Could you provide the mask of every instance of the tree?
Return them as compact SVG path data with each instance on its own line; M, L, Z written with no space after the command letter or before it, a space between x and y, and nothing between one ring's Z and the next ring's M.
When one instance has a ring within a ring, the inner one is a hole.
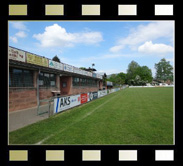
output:
M57 62L61 62L57 55L55 55L52 59L52 60Z
M116 77L117 77L117 82L120 86L121 85L125 84L126 80L126 74L122 72L121 72L119 73L118 73Z
M169 61L165 61L167 60L164 58L162 59L161 59L159 63L155 64L156 73L155 76L157 80L161 80L165 81L169 80L173 81L173 67L171 66Z
M152 78L152 73L151 69L150 69L146 66L140 66L137 62L133 61L128 65L128 66L126 78L126 83L127 81L128 85L144 85L149 82L152 82L153 76Z
M86 70L86 68L85 67L81 67L78 69Z
M91 72L98 71L94 68L92 68L88 67L90 68L80 67L80 69Z
M139 68L138 66L136 73L142 78L140 79L146 82L152 82L153 79L152 74L151 68L150 70L147 66L140 66Z
M132 79L136 79L135 78L137 74L136 71L137 73L137 68L139 68L139 64L137 62L133 61L130 61L132 62L128 65L127 74L127 78L128 80Z
M117 74L111 74L110 78L107 79L107 81L113 82L114 87L116 85L122 85L126 83L126 74L122 72L121 72Z

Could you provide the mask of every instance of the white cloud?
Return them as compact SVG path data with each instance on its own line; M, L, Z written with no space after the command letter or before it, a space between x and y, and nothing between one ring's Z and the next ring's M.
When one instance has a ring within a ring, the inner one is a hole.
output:
M138 51L142 53L149 54L159 54L157 55L161 54L165 54L173 52L173 50L174 50L172 46L167 45L163 44L153 44L152 41L147 41L149 42L145 42L143 45L139 46Z
M115 49L116 48L120 48L115 50L119 51L128 45L131 48L136 48L133 46L136 46L142 43L148 41L152 41L161 38L166 38L172 41L174 30L174 22L172 21L160 21L158 22L153 22L146 25L140 25L137 27L130 30L129 29L130 33L127 37L122 38L119 40L118 41L116 45L111 48L110 47L110 51L114 51Z
M117 52L125 47L122 45L116 45L118 46L111 47L110 50L112 52Z
M12 36L10 36L10 40L14 43L18 43L18 41L16 37Z
M54 24L54 25L46 27L44 32L43 33L35 34L34 33L33 38L38 39L36 40L40 41L40 45L43 47L58 47L56 46L63 47L72 47L76 44L78 43L87 44L96 44L102 41L103 41L102 34L99 32L88 32L72 33L68 33L65 28L62 27L57 24Z
M19 30L28 31L27 27L25 26L24 22L17 21L13 21L9 23L13 26L12 27Z
M20 38L24 38L28 35L23 31L20 31L16 33L15 36L16 36Z

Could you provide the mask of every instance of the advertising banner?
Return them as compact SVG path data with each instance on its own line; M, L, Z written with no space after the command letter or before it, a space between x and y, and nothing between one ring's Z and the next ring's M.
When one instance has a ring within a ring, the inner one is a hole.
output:
M41 66L48 67L48 59L29 53L26 53L27 61L27 63L29 63Z
M87 93L85 94L81 94L81 104L86 103L88 100L88 94Z
M99 78L102 79L102 75L99 75Z
M98 91L98 98L102 97L106 95L107 95L107 90L100 90L102 91Z
M65 64L64 65L64 71L73 72L73 66Z
M63 64L55 61L49 60L49 67L52 68L60 70L63 70Z
M87 75L91 77L92 77L92 73L90 72L88 72Z
M119 88L115 88L115 92L119 91L121 89Z
M54 99L54 113L57 113L67 109L71 108L75 106L80 105L80 95L73 95L75 96L70 96L62 97Z
M101 78L101 75L97 74L96 78L97 76L97 78Z
M8 55L9 59L10 59L18 61L25 62L25 52L23 51L21 51L17 49L9 47L8 50Z
M98 98L98 92L89 92L88 95L88 101L91 101Z
M73 72L79 74L83 75L83 71L80 69L76 67L74 67Z
M88 72L84 70L83 71L83 75L86 75L87 77Z

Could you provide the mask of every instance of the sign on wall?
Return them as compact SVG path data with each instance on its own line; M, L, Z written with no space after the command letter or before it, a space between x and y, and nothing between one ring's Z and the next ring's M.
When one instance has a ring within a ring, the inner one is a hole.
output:
M88 100L88 94L87 93L85 94L81 94L81 104L86 103Z
M97 74L97 78L98 78L102 79L102 75Z
M100 90L102 91L98 91L98 98L102 97L106 95L107 95L107 90Z
M80 95L76 95L72 96L68 96L54 99L54 113L57 113L67 109L71 108L75 106L80 105Z
M83 75L81 74L83 74L82 70L76 67L74 67L73 72L79 74Z
M64 64L64 71L73 72L73 66L66 64Z
M77 95L69 96L62 97L54 99L54 113L58 113L64 110L66 110L79 105L98 98L107 95L107 90L100 90L102 91L95 92L91 92ZM120 90L120 88L114 88L116 89L112 89L109 91L110 93Z
M25 62L25 52L23 51L21 51L17 49L9 47L8 50L8 55L9 59L10 59L18 61Z
M49 60L49 67L52 68L60 70L64 70L62 69L64 68L62 63L56 62L52 60Z
M84 70L83 71L83 75L86 75L87 77L88 72Z
M92 77L92 73L90 72L88 72L87 75L91 77Z
M88 101L91 101L98 98L98 92L89 92L88 95Z
M41 66L48 67L48 59L38 56L35 55L30 53L26 53L27 61L27 63L29 63Z

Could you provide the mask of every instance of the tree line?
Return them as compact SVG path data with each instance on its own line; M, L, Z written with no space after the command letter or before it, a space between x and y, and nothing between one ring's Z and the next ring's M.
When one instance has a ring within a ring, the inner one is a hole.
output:
M147 84L148 83L152 83L153 80L155 80L158 82L164 82L168 81L172 82L173 80L173 67L169 64L171 63L164 58L162 59L161 59L159 63L155 64L155 71L156 69L155 77L153 78L151 69L150 69L146 66L140 66L137 62L133 61L130 62L128 66L127 73L120 72L120 73L116 74L112 74L109 78L105 78L105 80L113 82L114 86L118 85L122 85L124 84L142 86Z
M122 85L124 84L142 86L147 84L148 83L152 83L153 79L154 80L158 82L165 82L167 81L172 82L173 80L173 67L169 64L171 63L164 58L162 59L161 59L159 63L155 64L155 71L156 69L155 77L153 78L151 69L150 69L146 66L141 66L136 62L132 60L129 64L128 66L127 73L125 73L121 72L117 74L113 74L108 78L106 74L107 73L104 73L103 78L103 82L105 86L107 81L113 82L113 85L116 86ZM97 70L93 68L89 68L81 67L79 68L88 71L93 72L97 71ZM61 62L57 55L51 59L57 62ZM94 64L91 65L94 66Z

